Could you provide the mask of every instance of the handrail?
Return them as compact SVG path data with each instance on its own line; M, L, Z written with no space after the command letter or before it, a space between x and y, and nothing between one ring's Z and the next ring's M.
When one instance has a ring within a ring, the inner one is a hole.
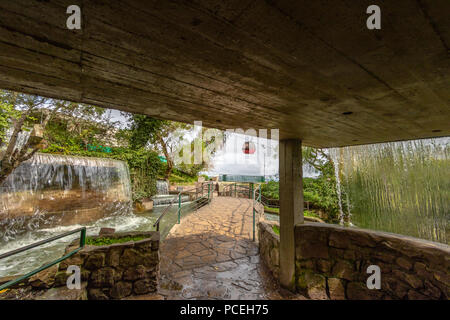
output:
M60 258L51 262L20 277L0 285L0 291L21 282L21 281L34 275L39 272L44 270L70 257L79 251L85 246L86 240L86 227L82 227L53 237L52 237L21 248L16 249L0 255L0 259L2 259L28 250L50 242L76 233L80 232L80 243L79 247Z
M169 210L172 206L175 200L180 200L180 197L182 193L184 193L188 192L192 190L198 190L197 186L196 188L180 191L172 200L169 204L164 210L162 214L161 214L153 225L153 227L156 227L156 231L159 231L159 226L162 219L169 211ZM202 192L203 192L204 185L210 185L213 183L211 182L205 182L201 184ZM193 201L198 201L196 200L200 199L204 197L201 197ZM208 196L209 198L209 193Z

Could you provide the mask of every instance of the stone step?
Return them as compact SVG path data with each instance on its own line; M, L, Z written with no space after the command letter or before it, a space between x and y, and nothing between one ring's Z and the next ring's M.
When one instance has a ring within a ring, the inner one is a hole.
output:
M58 287L52 288L48 290L40 296L35 298L35 300L87 300L87 291L86 289L87 283L82 281L81 285L81 289L69 289L65 286Z

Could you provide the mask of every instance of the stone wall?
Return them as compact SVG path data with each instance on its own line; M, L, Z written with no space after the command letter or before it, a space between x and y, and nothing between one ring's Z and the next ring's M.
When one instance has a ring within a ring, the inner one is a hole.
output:
M273 230L273 226L277 223L263 222L258 222L258 229L259 249L260 257L265 264L273 274L274 278L278 279L279 275L279 249L280 237Z
M89 299L120 299L132 295L138 295L156 292L158 284L159 272L159 243L160 241L158 232L147 232L143 233L127 233L107 235L108 238L120 238L130 236L146 236L146 239L141 240L102 246L87 246L70 258L60 263L58 271L55 277L55 286L65 286L68 275L66 271L69 265L75 265L80 266L81 272L81 278L87 289ZM71 251L78 246L78 240L75 240L72 244L67 247L66 252Z
M312 223L305 223L295 227L296 255L296 282L297 290L315 299L450 299L450 247L446 245L399 235L354 228L347 228L335 225ZM381 272L381 289L368 289L366 283L369 276L366 269L370 265L379 265Z

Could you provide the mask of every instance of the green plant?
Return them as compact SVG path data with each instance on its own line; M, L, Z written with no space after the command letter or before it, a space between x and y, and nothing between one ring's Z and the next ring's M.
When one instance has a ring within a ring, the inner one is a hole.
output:
M138 241L142 240L146 238L146 236L137 236L131 237L133 236L126 236L128 237L116 238L103 237L97 238L87 237L86 240L86 245L91 245L98 246L109 245L117 243L123 243L131 241Z
M273 225L272 227L272 231L273 230L275 234L280 235L280 230L278 225Z

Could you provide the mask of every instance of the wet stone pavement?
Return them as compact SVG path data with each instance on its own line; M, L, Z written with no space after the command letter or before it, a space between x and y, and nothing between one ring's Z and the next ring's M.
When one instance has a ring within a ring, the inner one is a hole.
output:
M161 274L159 295L165 299L305 299L301 296L294 296L280 289L260 260L258 252L258 244L252 241L252 201L248 199L227 197L215 197L211 203L184 218L179 225L175 225L166 239L161 244Z

